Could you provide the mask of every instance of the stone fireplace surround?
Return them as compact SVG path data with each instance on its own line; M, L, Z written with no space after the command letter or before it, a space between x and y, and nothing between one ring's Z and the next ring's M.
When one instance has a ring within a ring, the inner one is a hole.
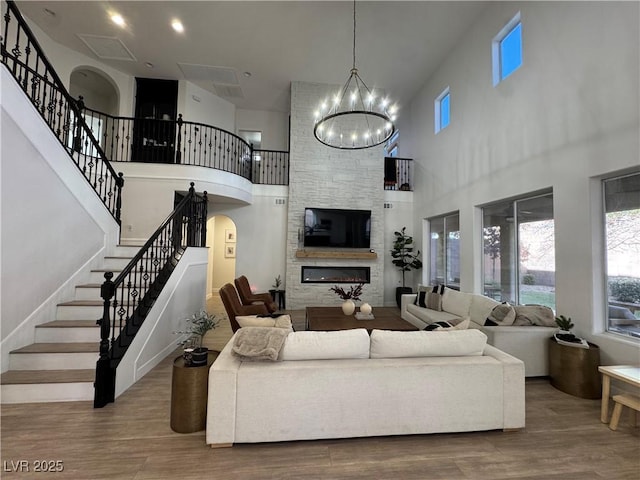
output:
M313 114L319 103L341 86L292 81L291 94L289 198L288 204L286 276L287 306L293 309L299 309L314 305L335 305L336 299L335 294L328 290L328 283L302 283L302 266L335 267L363 266L370 269L370 280L364 289L363 300L375 306L382 305L384 296L384 255L365 257L349 258L342 249L335 249L335 256L325 256L321 258L301 258L295 254L303 248L301 232L304 228L304 209L308 207L371 210L371 252L384 252L384 172L383 151L382 146L363 150L347 151L326 147L313 137Z

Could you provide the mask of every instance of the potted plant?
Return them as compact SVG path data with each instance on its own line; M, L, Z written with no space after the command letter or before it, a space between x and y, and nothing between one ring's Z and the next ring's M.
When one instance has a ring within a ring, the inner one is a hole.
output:
M182 335L190 335L178 343L184 347L184 352L185 364L188 366L194 366L207 365L208 348L202 346L204 335L209 331L215 329L218 325L219 321L214 314L210 314L204 310L202 310L182 320L186 324L184 329L172 333Z
M405 286L405 273L415 269L422 269L422 261L419 259L420 253L419 249L415 254L413 251L413 237L406 234L406 226L399 231L394 232L395 238L393 246L390 252L392 257L392 262L402 273L402 286L396 288L396 301L399 308L401 305L401 297L403 294L412 293L412 289Z
M342 310L345 315L352 315L355 310L355 301L359 301L362 294L364 283L360 283L357 285L351 285L348 291L338 286L331 287L329 290L335 293L344 301L342 305Z
M567 317L563 315L562 315L555 317L555 321L560 330L560 333L566 334L570 334L571 329L575 326L574 325L570 317Z
M583 348L589 348L587 342L571 333L571 330L574 326L570 317L561 315L554 318L559 330L554 336L556 342L565 345L576 346Z
M275 291L279 290L282 283L280 274L274 279L274 283L272 286Z

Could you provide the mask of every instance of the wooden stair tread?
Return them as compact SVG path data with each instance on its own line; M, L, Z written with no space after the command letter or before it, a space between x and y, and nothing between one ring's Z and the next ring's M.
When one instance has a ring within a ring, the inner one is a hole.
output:
M99 353L99 342L74 342L72 343L35 343L10 352L13 353L83 353L87 352L92 353Z
M99 328L99 325L97 325L96 320L57 320L49 322L43 324L37 325L36 328L78 328L76 327L89 328L94 327Z
M66 302L60 303L59 302L58 306L103 306L105 302L98 300L74 300Z
M95 378L95 369L80 369L76 370L10 370L4 373L0 377L0 384L4 385L15 384L37 384L60 383L94 382Z

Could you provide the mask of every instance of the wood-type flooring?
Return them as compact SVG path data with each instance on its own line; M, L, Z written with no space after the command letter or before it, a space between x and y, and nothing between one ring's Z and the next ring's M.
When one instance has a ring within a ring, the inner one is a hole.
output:
M447 480L466 479L489 480L515 479L526 480L640 479L640 429L632 424L629 412L624 413L618 430L614 432L600 422L600 401L576 398L554 389L546 378L528 379L526 383L526 429L514 432L499 431L291 442L267 444L239 444L230 448L212 449L205 445L205 433L179 434L170 429L170 407L172 362L177 350L114 402L102 409L93 409L91 402L3 405L1 412L1 479L129 479L133 480L192 479L256 480L269 479L340 479ZM204 343L217 350L231 334L227 321ZM63 471L46 473L33 471L39 461L62 462ZM30 471L15 472L21 465Z

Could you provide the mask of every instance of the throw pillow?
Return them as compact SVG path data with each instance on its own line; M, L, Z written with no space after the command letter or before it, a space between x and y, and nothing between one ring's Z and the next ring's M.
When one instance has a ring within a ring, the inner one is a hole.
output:
M518 305L514 307L516 315L516 320L519 324L523 319L532 325L555 327L557 326L555 322L555 316L552 309L546 306L540 305Z
M432 292L427 292L426 297L426 307L432 310L438 311L442 311L442 295Z
M422 291L423 292L418 292L416 300L416 305L421 306L419 307L427 308L426 301L426 296L428 292Z
M236 320L241 328L249 327L265 327L292 328L291 320L289 315L281 315L275 318L270 317L261 317L254 315L249 315L245 316L236 316Z
M516 317L516 313L514 308L506 302L501 304L494 307L485 322L485 325L492 326L508 326L513 325Z

